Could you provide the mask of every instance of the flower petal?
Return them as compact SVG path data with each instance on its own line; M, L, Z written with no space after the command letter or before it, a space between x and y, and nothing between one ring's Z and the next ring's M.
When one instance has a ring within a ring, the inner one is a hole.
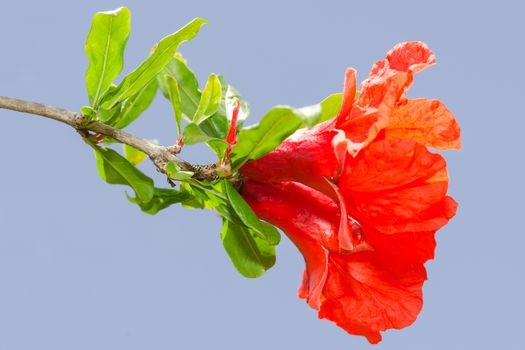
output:
M343 92L343 98L341 108L339 113L336 118L336 122L338 124L346 119L350 113L352 109L354 102L356 94L356 71L352 68L348 68L345 73L345 78Z
M435 56L425 43L421 42L404 42L396 45L389 51L386 57L390 69L398 71L408 71L415 73L420 71L431 65L435 64L436 60ZM374 67L371 74L378 74Z
M407 101L394 109L385 133L385 138L398 138L409 139L435 148L444 150L449 149L460 149L460 128L452 113L439 100L414 99Z
M360 104L355 104L349 115L345 118L338 119L337 128L344 130L347 138L356 144L361 144L361 148L365 146L375 138L379 132L388 126L390 115L391 115L397 101L397 84L388 82L384 84L372 86L368 88L367 93L369 97L373 95L374 101L366 105ZM355 152L351 155L354 155L358 152Z
M412 267L402 270L393 270L383 263L376 252L363 252L355 254L329 254L328 259L328 271L323 292L324 299L319 310L319 317L331 320L351 334L363 335L372 343L378 343L381 339L380 331L392 328L400 329L413 323L417 317L423 305L422 294L422 286L426 278L426 271L422 265Z
M410 324L415 320L422 306L421 287L427 275L422 263L432 257L435 244L433 232L386 235L376 232L365 233L373 244L373 251L366 251L344 254L325 248L335 243L326 233L336 238L339 225L338 210L334 202L324 195L303 185L292 183L283 183L275 185L258 183L248 180L241 191L243 196L258 216L279 227L287 234L305 257L306 267L299 290L299 296L306 299L311 308L319 310L319 317L330 319L350 333L366 336L372 344L381 341L380 331L392 328L401 328Z
M422 70L431 65L435 64L435 57L431 50L423 42L403 42L393 47L387 54L384 60L376 62L371 71L369 78L362 83L360 97L356 104L361 105L376 105L379 96L376 91L380 91L387 85L395 82L397 89L396 100L402 99L413 80L413 74Z
M363 225L369 226L384 233L391 234L402 232L411 232L436 230L442 227L455 215L457 204L449 197L445 197L447 183L435 183L415 186L398 191L381 192L351 197L351 201L348 205L353 216Z
M389 190L401 187L419 180L425 181L446 167L446 163L442 156L429 152L424 146L409 140L397 140L380 140L372 143L355 158L348 162L343 173L340 178L339 185L345 192L373 192ZM446 177L439 180L446 181Z
M363 225L368 226L385 233L428 231L436 230L443 226L455 213L456 205L451 198L446 198L448 179L445 168L446 164L445 160L439 155L431 153L422 145L409 140L399 140L394 139L376 141L371 144L349 163L340 178L338 185L346 200L348 213Z
M376 62L371 71L369 78L362 82L359 98L355 101L352 109L347 108L348 103L344 104L337 118L336 127L344 130L348 138L353 142L367 144L383 129L389 126L391 115L396 104L405 98L405 94L413 80L413 74L435 63L435 57L428 47L422 42L406 42L397 45L389 52L384 60ZM345 83L345 91L351 90L348 86L348 71Z
M381 254L377 254L385 265L386 264L393 268L404 268L415 265L421 265L434 258L434 251L436 246L435 235L435 231L417 232L405 232L388 235L373 230L369 228L365 228L367 242L375 248L373 249Z

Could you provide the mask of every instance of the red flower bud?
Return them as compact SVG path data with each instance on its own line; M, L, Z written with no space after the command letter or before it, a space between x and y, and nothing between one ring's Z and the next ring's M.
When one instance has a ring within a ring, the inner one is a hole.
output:
M240 109L240 102L237 98L234 103L231 119L230 127L226 138L226 142L227 142L229 146L226 155L228 158L232 148L236 143L237 139L237 122Z

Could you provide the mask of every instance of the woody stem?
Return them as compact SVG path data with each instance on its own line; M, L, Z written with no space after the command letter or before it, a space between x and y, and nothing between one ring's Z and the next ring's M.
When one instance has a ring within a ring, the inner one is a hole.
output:
M72 127L82 135L92 132L96 134L110 137L122 143L133 147L145 153L152 161L160 172L165 173L166 164L171 161L180 167L182 170L195 172L193 178L203 181L211 181L217 178L217 173L215 164L201 165L194 165L180 158L174 154L172 146L167 147L157 145L145 139L136 136L98 121L88 121L86 117L79 113L48 105L14 98L8 97L0 96L0 108L10 110L46 117L66 124Z

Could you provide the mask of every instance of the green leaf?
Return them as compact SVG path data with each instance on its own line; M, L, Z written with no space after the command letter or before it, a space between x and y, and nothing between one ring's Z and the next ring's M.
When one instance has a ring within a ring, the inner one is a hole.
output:
M158 81L153 80L134 95L128 98L123 104L119 114L113 119L108 122L116 128L123 129L137 119L151 104L155 97L158 87Z
M200 126L193 123L189 123L184 129L183 133L183 137L184 143L189 145L201 143L205 142L218 156L220 159L228 146L225 140L210 136L204 131L201 124Z
M266 222L262 221L260 221L262 226L263 231L264 231L266 236L269 237L269 243L272 245L276 245L280 244L281 236L278 230L272 225Z
M206 23L204 19L197 18L178 31L162 39L154 49L150 56L138 67L124 78L115 91L110 95L104 97L102 105L105 109L110 109L118 103L133 95L143 88L147 84L171 61L178 47L182 42L193 39L199 31L202 25Z
M238 225L227 220L223 220L223 224L221 232L221 237L223 245L233 264L242 275L248 278L254 278L262 276L266 271L274 265L276 260L275 251L275 247L258 237L251 231L248 228Z
M86 86L91 106L97 106L100 98L122 70L124 50L130 33L130 11L124 7L112 11L96 13L93 18L90 32L89 32L85 46L85 50L90 63L86 73Z
M114 120L120 115L122 108L122 106L123 105L119 104L109 110L103 109L99 110L96 117L99 120L105 124L112 125Z
M95 114L96 116L96 111L90 106L83 106L80 108L81 114L90 119L94 118Z
M133 165L135 166L141 163L147 156L146 154L141 151L134 148L133 147L126 144L123 144L123 149L125 158Z
M184 130L184 140L186 144L193 144L202 142L206 142L221 160L228 145L224 142L230 124L227 115L224 99L231 98L238 98L241 102L241 112L239 118L238 125L242 125L243 119L249 114L249 107L247 103L242 100L238 92L230 85L226 82L222 76L218 75L217 78L221 84L222 96L221 100L216 112L197 126L187 126L188 130ZM165 74L173 76L177 81L179 89L183 115L187 120L191 122L193 117L196 113L201 99L201 94L195 74L189 69L184 59L180 55L176 55L164 70ZM160 86L165 97L169 98L168 89L163 79L160 79L161 83Z
M165 73L174 77L177 81L179 88L182 111L187 120L191 122L198 109L201 98L201 94L196 76L188 67L184 59L178 54L166 67L164 71ZM226 135L229 125L226 119L226 112L222 101L214 115L200 124L200 127L205 131L208 136L216 138L223 139ZM218 78L222 89L222 95L225 94L229 86L219 74ZM169 99L168 89L165 83L161 82L161 89L165 97ZM247 104L244 102L245 109L247 109Z
M174 77L177 81L179 89L179 94L181 102L181 108L184 115L188 120L191 120L197 110L201 96L196 76L187 66L181 55L176 55L167 65L164 70L165 74ZM166 84L166 80L160 79L160 86L165 97L169 99L169 89Z
M280 237L276 237L272 231L263 226L261 222L257 216L239 193L232 185L229 181L223 179L222 183L224 188L224 192L228 199L229 203L243 224L254 231L258 236L271 244L277 244Z
M187 193L189 199L182 202L183 207L192 208L204 209L206 206L205 204L208 199L208 197L203 190L190 185L189 183L181 182L180 185L181 192Z
M206 143L215 154L217 154L218 158L219 159L223 159L224 157L225 152L228 146L228 145L224 140L218 139L214 139L206 142Z
M214 138L208 135L197 125L193 123L188 123L184 129L183 134L184 143L189 145L194 144L202 143L214 139Z
M153 215L166 208L174 204L182 203L191 199L189 193L170 189L158 188L154 188L153 196L150 200L145 202L140 200L138 197L134 198L127 195L128 200L133 203L139 205L142 211L148 214Z
M182 171L181 168L171 161L167 163L166 168L166 173L170 179L181 181L182 180L186 180L191 178L194 174L194 172L188 171Z
M188 123L185 128L183 134L184 143L189 145L194 144L213 141L216 141L219 146L226 150L227 144L224 140L213 137L204 132L201 127L193 123Z
M110 109L107 109L99 107L99 108L96 112L95 118L105 124L112 125L115 119L119 116L122 109L123 104L119 103ZM106 92L106 94L111 94L111 92L116 90L117 85L111 83Z
M295 109L296 114L301 117L305 126L312 126L330 119L334 117L338 114L341 107L342 99L342 93L337 93L329 96L321 102L317 104L310 106Z
M263 117L259 123L250 127L243 129L239 134L237 143L233 149L231 157L234 169L238 168L247 161L259 158L276 148L283 140L294 132L303 125L302 119L297 114L294 109L287 107L274 107Z
M217 111L218 108L221 101L222 93L221 84L219 80L215 74L211 74L201 95L201 98L196 112L192 119L194 123L198 125L208 118Z
M222 183L224 188L224 192L226 195L231 205L243 223L248 227L258 232L262 232L263 231L259 220L257 216L242 197L232 185L228 180L223 180ZM261 238L267 238L262 236Z
M178 130L178 135L182 134L181 133L182 109L180 96L179 87L177 81L173 76L167 74L166 78L166 85L168 92L169 99L171 103Z
M154 191L153 186L153 180L144 174L134 166L125 158L115 151L109 148L99 146L95 146L94 149L96 158L97 168L100 175L108 184L121 184L128 185L133 188L137 196L141 201L146 202L150 201L152 199Z

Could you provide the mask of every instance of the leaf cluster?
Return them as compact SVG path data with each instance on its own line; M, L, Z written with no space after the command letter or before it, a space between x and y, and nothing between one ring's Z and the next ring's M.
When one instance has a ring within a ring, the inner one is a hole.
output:
M123 155L112 147L116 141L107 138L102 141L107 145L89 141L94 150L97 168L102 179L110 184L128 185L134 192L134 196L127 195L130 202L138 205L143 212L153 215L174 204L180 204L185 207L215 210L222 219L221 237L225 250L240 273L247 277L258 277L275 264L275 246L280 242L280 235L275 227L259 219L238 192L243 180L238 171L246 162L260 158L277 147L283 140L300 128L311 126L331 118L338 112L341 102L341 94L331 95L319 104L302 108L283 106L274 107L263 116L257 124L241 128L249 112L249 104L243 100L238 91L219 74L210 74L204 87L200 89L197 78L178 51L181 44L194 38L206 21L199 18L193 20L177 31L165 37L155 44L146 59L118 83L113 83L122 72L125 48L130 34L130 12L125 6L113 11L100 12L94 15L85 48L89 63L86 75L86 83L89 105L80 108L87 120L96 120L119 129L126 128L147 110L159 90L169 103L173 117L177 125L177 145L206 144L217 156L216 166L223 170L215 181L207 182L197 180L192 171L184 170L172 162L167 163L164 170L170 183L179 182L179 189L156 187L153 180L137 167L147 156L143 152L123 143ZM231 105L237 102L241 105L237 124L238 136L230 155L225 154L229 145L226 138L232 123Z

